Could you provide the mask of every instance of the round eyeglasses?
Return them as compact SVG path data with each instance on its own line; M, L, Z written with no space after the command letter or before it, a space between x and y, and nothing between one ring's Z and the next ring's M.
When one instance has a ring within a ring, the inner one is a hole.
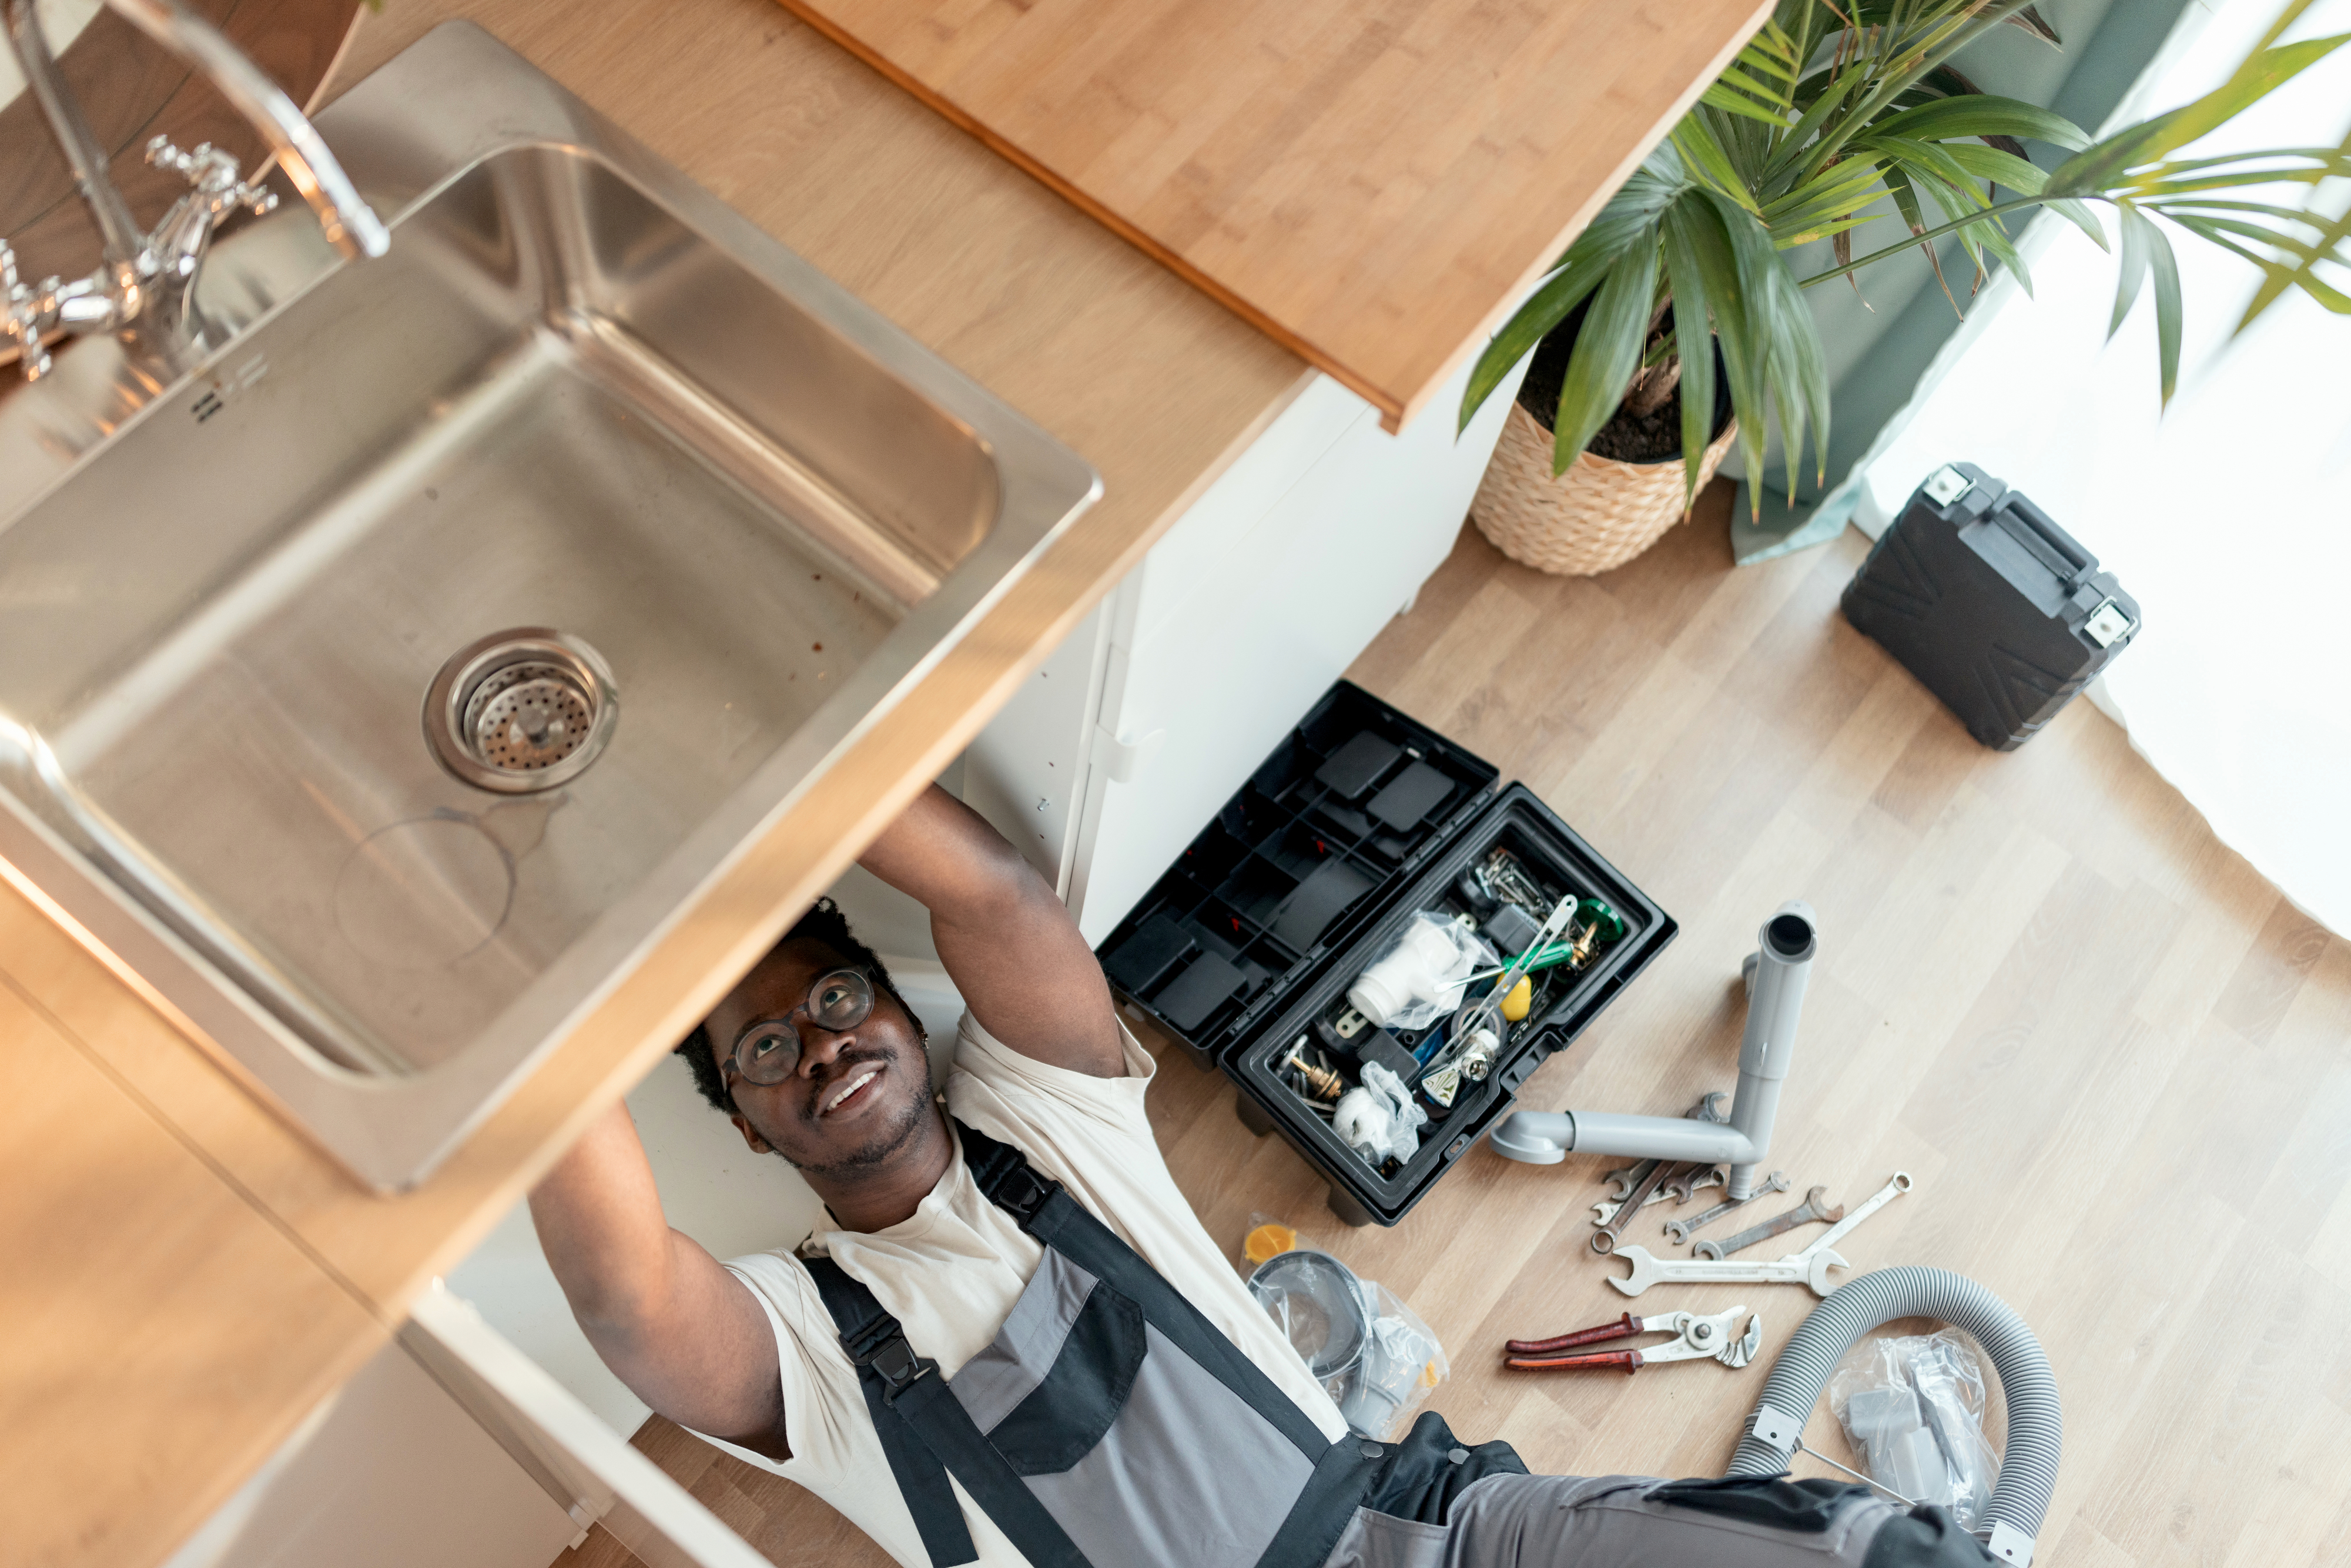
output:
M841 968L820 975L812 983L802 1003L784 1016L756 1020L739 1033L731 1055L732 1066L744 1081L766 1087L781 1082L793 1074L801 1055L801 1042L794 1021L803 1014L828 1034L846 1031L863 1022L872 1014L876 998L872 982L861 969Z

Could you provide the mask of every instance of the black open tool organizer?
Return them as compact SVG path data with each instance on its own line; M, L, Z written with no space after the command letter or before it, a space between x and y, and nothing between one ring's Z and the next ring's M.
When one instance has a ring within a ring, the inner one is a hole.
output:
M1330 1182L1332 1208L1348 1222L1394 1225L1510 1104L1520 1085L1540 1062L1572 1041L1677 933L1676 923L1521 784L1499 785L1497 768L1343 680L1331 689L1097 950L1114 990L1195 1056L1236 1080L1241 1119L1260 1134L1277 1130ZM1433 1116L1412 1159L1384 1172L1343 1141L1284 1075L1282 1062L1301 1036L1352 1083L1363 1049L1397 1067L1435 1031L1366 1031L1350 1044L1330 1032L1356 978L1420 909L1480 915L1458 883L1499 849L1510 854L1544 895L1599 899L1623 917L1625 935L1596 946L1582 967L1537 972L1538 1006L1512 1026L1487 1078L1463 1083L1449 1110L1420 1100Z

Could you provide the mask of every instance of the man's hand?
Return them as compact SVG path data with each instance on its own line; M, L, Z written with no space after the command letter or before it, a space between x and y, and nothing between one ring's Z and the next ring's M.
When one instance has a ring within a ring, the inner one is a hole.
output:
M601 1117L530 1194L530 1209L544 1251L582 1328L603 1361L630 1388L666 1418L780 1460L790 1458L784 1434L778 1345L765 1312L742 1280L728 1272L699 1244L667 1226L646 1157L624 1102Z
M1100 1077L1117 1077L1124 1071L1120 1030L1102 971L1060 899L1009 843L976 813L934 784L861 856L861 865L929 908L934 941L942 963L977 1019L990 1033L1029 1058Z

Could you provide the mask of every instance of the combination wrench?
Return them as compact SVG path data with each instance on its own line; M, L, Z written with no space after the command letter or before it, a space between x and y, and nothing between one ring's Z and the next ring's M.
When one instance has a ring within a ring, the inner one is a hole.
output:
M1697 1190L1727 1184L1728 1166L1720 1164L1688 1166L1679 1175L1668 1178L1662 1188L1677 1205L1687 1202Z
M1773 1171L1748 1198L1727 1198L1689 1219L1666 1222L1665 1231L1675 1243L1685 1242L1698 1229L1735 1209L1769 1193L1787 1192L1790 1184L1783 1171Z
M1623 1202L1603 1200L1592 1204L1594 1227L1609 1226L1624 1207ZM1644 1207L1654 1206L1667 1201L1667 1195L1661 1186L1645 1201Z
M1614 1249L1625 1227L1652 1195L1662 1188L1666 1181L1684 1168L1680 1163L1658 1163L1622 1202L1612 1220L1593 1231L1590 1239L1591 1249L1605 1256Z
M1834 1224L1844 1218L1845 1210L1842 1204L1831 1208L1824 1204L1825 1186L1812 1186L1803 1204L1720 1241L1700 1241L1692 1249L1695 1257L1718 1260L1806 1223L1820 1222Z
M1687 1176L1691 1191L1724 1185L1727 1179L1727 1167L1719 1164L1693 1170ZM1680 1190L1683 1177L1671 1176L1648 1197L1643 1207L1650 1207L1670 1199L1677 1203L1686 1201L1688 1194ZM1600 1201L1593 1204L1593 1224L1600 1227L1610 1226L1624 1207L1621 1202ZM1783 1179L1781 1188L1773 1190L1784 1190L1786 1185Z
M1907 1173L1897 1171L1886 1186L1803 1250L1769 1263L1734 1260L1658 1259L1641 1247L1626 1247L1614 1254L1633 1265L1628 1276L1610 1278L1609 1282L1624 1295L1637 1296L1655 1284L1668 1282L1802 1282L1820 1296L1829 1295L1831 1272L1850 1266L1832 1247L1891 1199L1911 1190L1915 1183Z
M1608 1172L1604 1178L1604 1186L1609 1198L1620 1205L1631 1193L1635 1187L1646 1182L1662 1162L1655 1159L1638 1161L1633 1166Z

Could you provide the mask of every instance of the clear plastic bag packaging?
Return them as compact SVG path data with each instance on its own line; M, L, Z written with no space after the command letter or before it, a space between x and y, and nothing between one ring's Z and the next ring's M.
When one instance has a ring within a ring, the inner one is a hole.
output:
M1964 1530L1981 1529L1998 1471L1998 1459L1983 1432L1986 1390L1980 1362L1960 1334L1947 1329L1932 1335L1866 1339L1849 1354L1832 1377L1829 1391L1831 1409L1873 1479L1911 1502L1943 1504Z
M1384 1441L1399 1437L1450 1370L1440 1343L1405 1302L1379 1282L1361 1279L1331 1255L1298 1245L1297 1232L1262 1215L1253 1215L1242 1252L1252 1294L1271 1316L1338 1406L1353 1432Z
M1421 1030L1456 1010L1469 975L1499 963L1494 949L1459 919L1439 911L1416 910L1395 940L1362 974L1348 992L1349 1002L1375 1026L1398 1030Z
M1362 1083L1342 1094L1333 1111L1332 1124L1334 1133L1374 1166L1390 1158L1407 1163L1419 1148L1419 1128L1427 1122L1427 1113L1415 1100L1411 1090L1398 1075L1378 1062L1365 1062L1361 1071Z

